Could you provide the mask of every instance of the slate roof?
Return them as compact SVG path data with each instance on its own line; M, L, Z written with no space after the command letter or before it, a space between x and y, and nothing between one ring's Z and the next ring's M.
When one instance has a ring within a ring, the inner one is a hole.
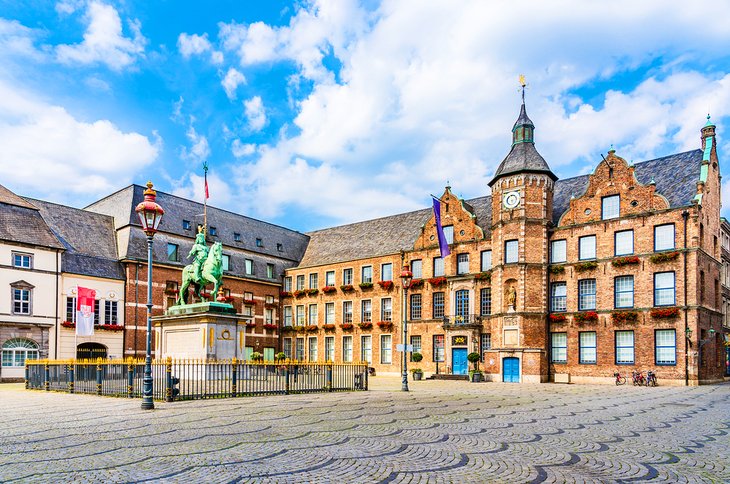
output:
M295 266L304 254L309 239L307 235L276 225L217 208L208 206L208 226L217 228L217 235L208 235L208 243L219 241L224 245L224 254L230 255L230 269L226 274L272 282L280 282L279 276L288 268ZM157 201L165 211L153 248L153 259L174 265L184 266L190 262L187 256L193 244L197 226L203 224L203 204L157 190ZM107 214L113 218L117 230L128 226L141 227L135 209L136 205L143 200L143 192L147 187L131 185L86 207L87 210ZM131 259L146 260L147 256L146 238L140 229L130 230L127 246L119 248L120 253ZM179 245L179 262L170 262L167 258L167 242ZM244 259L252 259L254 263L254 275L244 274ZM266 277L266 264L274 264L274 279ZM183 221L190 221L190 229L183 228ZM240 241L235 240L235 233L240 234ZM257 246L256 239L261 239L262 246Z
M298 267L307 267L398 253L401 249L410 251L420 233L420 227L428 221L432 214L431 208L310 232L310 243ZM643 184L649 183L653 176L658 192L667 198L672 208L691 205L696 189L696 181L699 177L702 154L702 150L693 150L635 164L637 181ZM556 181L553 202L553 221L556 225L569 205L571 194L580 197L588 186L589 174ZM485 237L490 238L491 214L491 195L465 200L467 206L471 206L476 216L476 223L485 231Z
M112 217L88 211L44 201L26 198L27 201L38 207L41 215L66 250L62 256L62 272L110 279L125 280L125 275L122 266L118 260L115 231Z
M55 236L39 212L38 208L29 203L6 188L0 185L0 239L9 242L61 250L65 248Z

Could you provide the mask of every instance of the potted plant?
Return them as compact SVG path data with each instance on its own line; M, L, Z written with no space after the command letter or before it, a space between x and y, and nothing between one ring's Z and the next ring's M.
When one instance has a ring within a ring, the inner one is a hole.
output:
M286 355L284 352L280 352L276 354L276 359L281 361L286 359Z
M413 377L413 381L420 381L423 375L423 371L419 368L414 368L411 370ZM418 352L413 352L411 356L411 360L415 363L419 363L423 359L423 355Z
M263 360L263 356L261 353L257 352L253 352L250 356L252 361L258 362Z
M482 382L482 372L478 369L478 365L480 358L480 354L476 352L472 352L467 355L467 360L474 364L474 370L469 371L469 380L472 382Z

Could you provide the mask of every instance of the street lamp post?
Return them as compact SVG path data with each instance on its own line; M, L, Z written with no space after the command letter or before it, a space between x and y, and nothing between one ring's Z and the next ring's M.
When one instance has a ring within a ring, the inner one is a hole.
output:
M407 344L407 293L412 281L413 276L408 264L403 265L400 277L401 279L403 290L402 319L402 344L403 348L402 355L402 386L401 390L405 392L409 392L408 383L408 378L407 361L408 357Z
M143 397L141 408L147 410L154 409L153 396L153 384L151 362L151 337L152 329L151 325L152 297L152 256L153 238L161 221L164 211L156 202L156 191L152 188L153 184L150 180L147 184L147 188L144 192L144 201L140 202L135 209L147 238L148 257L147 264L147 327L145 367L143 381Z

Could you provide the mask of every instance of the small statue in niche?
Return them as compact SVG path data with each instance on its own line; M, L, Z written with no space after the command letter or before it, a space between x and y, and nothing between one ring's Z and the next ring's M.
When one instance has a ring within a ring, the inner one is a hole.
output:
M514 311L516 308L516 300L517 294L514 285L510 285L509 289L507 290L507 294L508 310Z

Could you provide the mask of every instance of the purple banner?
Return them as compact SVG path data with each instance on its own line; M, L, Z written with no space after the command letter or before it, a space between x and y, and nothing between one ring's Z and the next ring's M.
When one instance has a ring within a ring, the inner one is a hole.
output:
M444 232L441 223L440 204L440 200L433 198L433 208L438 239L441 257L444 258L450 254L450 250L446 240Z

